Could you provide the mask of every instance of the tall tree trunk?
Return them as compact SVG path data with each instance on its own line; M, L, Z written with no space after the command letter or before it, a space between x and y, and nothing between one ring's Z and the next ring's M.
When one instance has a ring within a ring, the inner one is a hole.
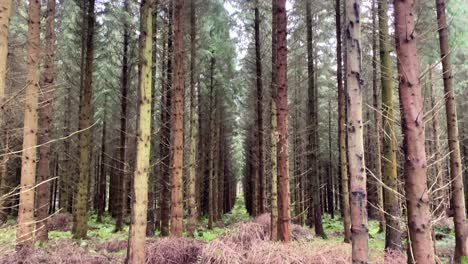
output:
M94 12L95 4L95 0L90 0L86 14L87 18L86 57L83 72L84 75L82 97L80 110L79 129L83 131L79 134L80 160L79 164L80 168L78 187L76 195L75 204L73 208L73 218L74 218L72 231L74 238L85 238L87 234L87 205L89 190L90 162L90 135L92 112L92 81L94 50L94 36L95 16Z
M341 7L340 0L336 0L335 5L335 16L336 26L337 44L336 48L337 60L337 82L338 104L338 123L340 167L340 175L342 191L342 209L344 232L344 242L349 243L351 242L351 228L350 206L349 201L348 178L347 149L346 140L347 135L346 130L346 125L345 92L342 79L342 52L341 19Z
M208 228L211 229L213 225L214 220L214 203L213 205L214 189L214 157L215 125L215 113L214 108L215 110L214 95L214 81L215 75L214 77L215 71L214 73L216 61L213 53L211 54L210 69L210 88L209 119L209 128L210 128L209 132L210 138L209 142L210 142L208 149L209 149L209 173L208 196L209 196L208 201L208 213L209 217L208 222Z
M129 40L130 42L129 22L125 20L124 24L123 55L121 79L121 100L120 105L121 109L120 116L120 125L119 148L119 158L117 174L118 192L115 199L117 203L115 206L116 212L116 224L115 231L122 231L126 208L125 210L125 205L127 189L126 180L127 171L126 150L127 122L128 94L129 76ZM128 0L124 0L124 12L130 13Z
M332 159L332 124L331 120L332 120L331 112L332 114L331 99L329 99L328 106L328 135L329 133L328 141L328 145L329 159L328 164L327 191L328 209L332 219L334 219L334 177Z
M3 105L6 99L5 97L6 77L7 58L8 56L8 44L9 30L11 11L12 9L11 0L5 0L0 3L0 105ZM5 131L0 134L0 146L2 150L2 154L8 153L7 146L7 133L5 127L4 114L4 110L0 108L0 130ZM6 155L0 162L0 197L1 197L7 192L6 187L6 178L7 160ZM4 211L6 199L0 198L0 222L6 221L6 215Z
M439 37L440 53L442 61L443 77L447 126L448 142L450 154L450 173L452 181L452 204L454 212L454 220L456 241L455 252L455 262L460 262L460 256L468 256L468 235L465 202L460 149L455 96L452 83L452 73L450 61L450 54L448 34L448 29L445 12L445 0L436 0L436 6L438 27Z
M402 124L402 128L404 136L403 147L405 155L405 184L409 238L410 245L409 255L413 257L413 262L420 263L434 263L434 250L431 235L431 218L427 188L427 168L425 148L425 140L423 115L423 98L421 92L419 63L417 53L415 29L414 0L401 1L399 0L394 0L395 32L398 67L399 92Z
M350 190L352 243L352 257L353 263L368 263L368 254L367 201L366 178L363 139L362 91L363 80L361 77L361 47L360 0L346 0L345 7L347 21L346 26L346 45L347 63L346 67L348 103L347 123L348 133L348 154L350 177Z
M322 237L326 237L322 223L320 197L320 179L318 155L318 149L319 145L318 140L318 116L317 109L318 97L317 88L315 82L314 59L312 23L311 4L311 0L307 0L306 4L307 46L307 52L308 90L308 116L310 129L308 142L309 146L309 156L308 161L310 169L308 171L308 176L310 184L310 189L312 194L310 206L311 213L308 217L313 217L313 221L309 222L314 223L315 233Z
M171 236L176 237L181 237L183 229L183 205L182 201L183 197L182 181L184 148L183 144L184 132L183 124L184 120L184 74L183 70L184 64L184 60L183 29L181 23L182 18L183 0L175 0L174 21L174 65L173 92L174 94L172 107L172 116L173 120L171 128L173 133L171 146L172 148L172 178L171 211Z
M39 74L40 33L40 13L41 5L40 1L29 1L28 18L27 47L27 81L24 118L22 162L21 171L21 180L19 192L19 205L16 235L17 249L20 249L25 246L29 246L33 245L34 215L34 186L36 182L36 158L37 151L36 147L37 143L38 119Z
M197 209L196 193L197 163L197 135L196 92L195 82L196 70L196 21L196 5L195 0L192 0L190 6L190 136L189 164L188 187L188 212L189 216L187 226L187 232L189 236L193 237L196 225Z
M151 104L152 78L151 74L152 68L152 6L152 1L142 0L140 10L139 62L139 67L138 114L136 163L134 175L133 194L132 219L130 228L128 252L126 262L129 263L145 263L145 249L148 194L148 176L150 169L150 148L151 126Z
M288 157L288 110L287 77L287 17L285 5L286 1L284 0L276 0L275 16L277 20L277 48L276 52L277 60L277 70L276 74L277 94L276 101L277 109L278 145L277 152L278 166L279 188L278 202L279 206L278 219L281 231L279 235L281 240L287 243L290 241L290 229L289 180Z
M52 101L53 85L55 74L54 59L56 35L55 34L55 12L56 4L55 0L48 0L47 5L46 39L46 53L43 77L43 102L42 111L39 112L39 116L42 129L39 140L39 144L47 143L50 139L50 130L52 111ZM37 216L36 235L36 240L44 241L48 239L48 233L47 220L49 205L49 183L45 181L49 180L49 144L40 147L39 152L38 174L37 181L41 184L37 187L36 216Z
M376 4L375 4L377 0L372 0L372 70L373 104L374 120L374 141L375 153L376 157L373 160L373 166L375 177L379 180L374 182L377 190L377 202L378 210L377 210L379 225L379 232L383 232L385 229L385 216L383 208L383 189L382 184L378 181L382 181L381 147L381 138L380 134L381 126L381 115L377 109L380 109L379 104L379 96L377 74L377 29L377 15Z
M258 4L259 6L258 0L256 0L255 4L254 13L255 18L254 21L255 43L256 72L256 86L257 98L256 102L257 132L256 139L257 137L257 143L256 151L258 166L257 165L258 173L257 171L258 179L258 213L261 214L265 212L265 189L263 184L264 180L264 161L263 126L263 95L262 72L261 42L260 41L260 14Z
M172 98L172 78L173 70L172 66L173 46L173 0L168 2L169 7L167 13L167 28L168 32L167 39L167 53L165 86L165 105L163 111L165 111L164 121L162 122L163 126L161 141L163 142L162 155L162 162L161 181L162 185L161 198L162 198L161 205L161 236L169 236L169 227L171 208L170 210L171 194L170 184L171 178L170 172L171 154L170 144L171 142L171 122Z
M157 162L157 134L158 128L156 124L157 106L156 92L157 88L157 78L156 74L157 68L157 58L158 54L157 47L157 34L158 30L157 26L158 0L154 1L153 9L152 32L153 43L152 56L152 71L151 75L152 79L152 92L151 115L151 145L150 149L151 153L150 163L152 167L149 174L148 206L146 237L153 237L156 227L156 213L159 206L159 199L155 193L159 193L157 181L158 166L154 166Z
M270 137L271 143L270 155L271 169L271 195L270 199L271 209L271 240L274 241L278 240L278 208L277 189L278 185L277 176L277 117L276 101L277 81L277 64L276 66L277 58L277 21L276 0L272 0L272 57L271 61L272 61L271 69L272 73L271 82L271 96L270 100L271 110L271 133Z
M106 165L106 150L107 128L107 120L106 116L107 108L107 96L106 94L104 106L104 111L102 129L101 147L100 170L100 176L98 177L99 181L95 184L97 184L98 199L97 200L98 205L97 206L97 221L102 223L102 217L105 209L106 191L106 172L107 174Z
M388 29L388 4L386 0L378 0L379 36L381 79L383 127L383 162L382 166L383 176L383 181L386 186L383 193L384 197L384 205L386 229L385 236L385 249L401 250L401 233L399 224L400 212L400 203L397 195L398 191L397 183L398 179L396 150L397 146L394 124L393 101L393 74L390 53L390 43Z

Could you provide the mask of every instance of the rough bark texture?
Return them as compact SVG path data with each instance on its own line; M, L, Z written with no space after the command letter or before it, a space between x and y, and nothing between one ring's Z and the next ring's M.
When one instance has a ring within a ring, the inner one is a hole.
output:
M344 242L349 243L351 242L351 223L349 201L348 181L347 152L346 139L347 135L346 130L346 125L345 92L342 79L342 58L341 23L341 7L340 0L336 0L335 5L335 14L337 42L336 52L337 56L337 82L338 104L338 119L339 149L340 169L340 173L342 193L341 200L342 198L342 210L344 230Z
M184 54L183 48L183 35L181 22L182 16L183 0L175 0L174 25L174 67L173 90L172 119L173 117L172 130L173 134L172 139L172 152L171 201L171 221L170 225L171 229L171 236L178 237L182 237L183 225L183 205L182 201L183 197L182 181L183 165L183 143L184 131L183 127L184 107L184 74L183 70L184 64L183 58Z
M434 263L434 250L431 235L431 218L427 188L427 168L425 148L425 140L423 115L423 100L421 92L419 63L417 54L415 26L414 0L394 0L395 32L398 67L399 92L402 124L402 128L404 136L403 147L405 155L405 162L404 169L408 227L410 247L410 255L416 263Z
M381 73L382 106L383 124L383 162L382 166L383 176L383 181L386 186L384 190L384 205L386 229L385 236L385 248L390 249L401 250L401 233L399 224L400 212L400 203L397 194L398 190L397 183L398 178L397 169L396 145L397 145L394 125L393 98L393 77L392 64L390 54L390 43L388 29L388 19L387 15L388 9L388 4L386 0L378 0L379 28L380 65Z
M145 248L147 217L147 207L148 176L150 169L150 148L151 126L151 119L152 63L152 1L142 0L140 10L139 64L138 116L137 135L137 141L136 162L134 175L133 194L132 219L130 228L128 252L126 262L134 264L141 263L145 263Z
M277 144L278 140L277 135L277 119L276 98L277 82L276 75L277 47L277 28L276 5L276 0L272 0L272 62L271 69L272 73L271 82L271 96L270 100L271 110L271 133L270 137L271 143L270 155L271 169L271 195L270 199L271 213L271 240L275 241L278 240L278 208L277 189L278 185L277 176Z
M197 155L197 129L196 88L195 86L196 66L196 5L195 0L192 0L190 6L190 78L190 142L189 163L188 188L188 214L189 214L187 226L187 234L193 237L196 226L196 219L198 210L197 208L196 193L197 163L196 165Z
M255 17L254 21L255 43L256 78L257 100L256 99L257 136L256 134L257 142L256 152L258 164L257 170L258 168L258 183L259 181L258 190L258 213L262 215L265 211L265 203L266 199L265 196L264 175L264 154L263 131L263 94L262 71L261 41L260 34L260 17L259 6L258 0L256 0L255 5L254 12Z
M8 52L8 44L9 30L10 20L12 5L11 6L12 0L5 0L0 3L0 105L4 105L3 104L6 99L5 97L6 77L6 72ZM7 153L7 135L5 127L4 116L4 112L3 107L0 111L0 129L2 132L0 135L0 147L2 151L1 154ZM6 169L7 157L5 156L0 162L0 198L7 192L6 187ZM0 223L6 219L6 215L4 211L4 204L6 199L0 199Z
M455 262L460 262L460 256L468 256L468 234L465 203L462 169L462 164L460 150L455 96L452 83L452 73L450 61L450 53L448 34L448 29L445 12L445 0L436 0L436 6L438 27L439 37L440 53L442 61L443 77L447 126L448 143L450 154L450 172L452 183L452 200L451 204L454 212L454 220L456 241L455 252Z
M28 17L27 48L27 79L24 120L21 174L18 216L16 234L17 249L21 249L24 246L29 246L33 245L34 220L34 186L36 182L36 170L37 150L35 147L37 144L38 120L39 73L40 34L40 14L41 4L38 0L29 2Z
M49 135L52 118L52 101L53 85L55 73L54 61L55 45L56 36L55 35L55 10L56 4L55 0L47 0L46 42L45 59L43 78L43 85L42 108L39 114L40 121L42 129L39 139L39 144L44 144L50 140L50 135ZM36 239L39 240L44 241L48 239L47 219L49 206L49 183L44 181L49 180L49 144L46 144L40 147L39 152L38 175L37 179L38 183L42 183L37 187L36 216L37 216L36 235Z
M347 87L348 98L347 103L348 110L347 117L348 148L347 150L349 163L350 181L350 189L352 245L352 257L353 263L368 263L368 242L367 209L366 170L364 157L363 132L362 97L362 89L363 81L361 77L361 36L360 13L360 0L346 0L345 7L347 21L346 26L346 45L347 63L346 67Z
M80 108L79 125L79 129L83 130L79 135L79 145L80 149L79 166L79 175L78 188L73 209L73 226L72 231L74 238L85 238L87 234L87 206L89 190L90 164L90 130L92 114L92 80L94 49L94 36L95 16L94 12L95 4L95 0L91 0L88 4L86 14L87 18L86 55L83 73L83 85L82 98Z
M288 109L287 76L287 17L285 5L286 0L276 0L276 8L275 10L277 22L277 70L276 74L277 88L277 95L276 99L277 111L278 143L277 152L279 185L278 202L279 205L278 220L280 227L280 231L279 235L280 239L286 243L290 241L290 230L289 189L288 149Z

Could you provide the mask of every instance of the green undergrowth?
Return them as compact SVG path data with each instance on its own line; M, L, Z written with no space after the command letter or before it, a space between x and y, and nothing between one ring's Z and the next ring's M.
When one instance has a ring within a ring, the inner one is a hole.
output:
M208 216L206 215L203 216L200 223L199 228L196 229L194 234L195 238L208 242L214 240L219 236L231 230L231 229L235 223L249 221L251 218L248 213L244 205L244 198L241 194L237 196L236 201L232 210L222 216L222 221L215 223L212 229L208 229L206 228L208 221Z

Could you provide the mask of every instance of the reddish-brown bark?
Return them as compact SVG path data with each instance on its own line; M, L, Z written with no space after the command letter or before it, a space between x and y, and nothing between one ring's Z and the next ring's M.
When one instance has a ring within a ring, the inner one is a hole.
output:
M421 91L419 62L417 54L415 25L414 0L394 0L395 32L398 67L399 92L402 124L402 129L404 136L403 147L405 155L405 163L404 167L407 213L410 248L410 257L417 263L435 263L434 256L434 251L431 233L431 218L427 188L427 165L425 149L425 141L423 113L423 99Z
M278 212L278 221L280 226L280 239L286 242L290 242L290 221L289 198L289 180L288 157L288 114L287 59L287 17L285 5L286 0L276 0L277 37L277 96L276 94L278 138L279 137L277 152L278 166L279 191L278 196L279 211Z
M451 206L453 207L456 242L455 251L455 262L460 262L460 256L468 256L468 234L463 181L461 156L460 151L456 104L452 81L452 73L450 61L450 53L448 33L448 29L445 12L445 0L436 0L436 5L438 28L439 35L440 55L442 60L443 78L445 98L446 115L447 127L448 143L450 154L450 172L452 183L452 197Z

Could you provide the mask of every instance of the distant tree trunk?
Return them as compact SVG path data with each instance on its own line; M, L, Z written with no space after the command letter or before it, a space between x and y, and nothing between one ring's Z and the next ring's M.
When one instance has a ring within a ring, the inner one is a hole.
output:
M209 143L210 141L209 148L209 172L208 197L209 195L208 202L208 213L209 217L208 222L208 228L211 229L213 225L214 220L214 203L213 205L214 189L214 157L215 125L215 115L214 106L215 108L214 99L214 81L215 75L214 77L215 71L214 73L216 61L213 53L211 54L210 69L210 92L209 97L210 95L209 112L209 129L210 138Z
M86 13L87 18L86 45L86 57L83 72L84 75L82 97L80 108L79 129L83 131L79 134L80 156L80 173L73 213L73 218L74 218L72 231L74 238L85 238L87 235L87 205L89 190L90 162L90 130L92 114L92 81L94 50L94 37L95 15L94 11L95 5L95 0L90 0L87 7L88 9Z
M367 203L366 176L364 155L363 136L362 93L362 88L363 80L361 77L361 36L360 13L360 0L346 0L345 7L347 21L346 26L346 43L347 65L346 65L348 104L347 122L348 136L348 155L350 175L351 226L352 234L352 261L358 263L368 263L368 252Z
M102 217L105 209L106 191L106 171L107 173L106 166L106 150L107 128L107 116L106 118L107 110L107 94L105 97L103 120L102 128L101 149L100 167L100 171L97 184L98 197L97 202L97 221L102 223Z
M307 52L308 90L308 116L310 129L308 142L309 146L308 156L309 170L308 176L310 184L310 188L312 195L309 209L313 212L308 216L314 219L309 223L314 223L315 233L322 237L326 237L322 223L320 197L320 179L318 155L318 126L317 128L318 120L318 113L316 112L318 99L317 89L315 83L314 61L314 57L312 29L311 0L307 0L306 4L307 46Z
M384 204L383 195L383 189L382 185L379 181L382 181L381 147L381 138L380 134L381 126L381 113L377 110L380 109L379 104L379 96L377 76L377 29L377 13L376 6L375 2L379 0L372 0L372 70L373 104L374 120L374 144L375 150L374 150L376 157L373 158L373 166L375 177L379 180L377 181L373 180L375 184L377 191L377 202L378 210L377 210L379 225L379 232L383 232L385 229L385 216L383 208L383 202Z
M263 95L262 72L262 65L260 31L260 14L258 4L259 6L258 0L256 0L255 3L254 14L255 18L254 21L255 43L256 72L256 86L257 98L256 102L257 126L257 143L256 152L258 164L258 187L258 213L262 215L265 211L265 196L266 192L263 184L264 180L264 161L263 126Z
M398 68L399 92L402 124L402 128L404 136L403 147L405 155L405 183L407 216L410 247L410 251L412 254L413 262L418 263L435 263L434 256L434 250L431 235L431 218L427 188L427 168L425 148L425 140L423 115L423 100L421 92L419 63L417 53L415 29L414 0L406 1L394 1L395 31L397 57L398 61Z
M72 162L71 157L71 139L64 140L64 167L67 167L61 169L59 180L59 209L61 210L71 212L69 205L69 200L72 195L70 185L70 178ZM63 133L65 137L70 135L71 127L72 103L71 85L67 85L67 92L65 116L67 117L64 122L64 126Z
M175 0L174 25L174 65L173 92L174 94L172 107L172 115L173 121L171 126L173 134L171 147L173 148L172 153L172 178L171 211L171 236L176 237L181 237L183 230L183 205L182 201L183 197L182 181L184 148L183 144L184 132L183 124L184 122L184 73L183 69L184 65L184 60L183 29L181 25L183 4L183 0Z
M270 199L271 213L271 240L274 241L278 240L278 208L277 189L278 185L277 176L277 131L277 114L276 103L277 81L277 73L276 75L277 67L276 63L277 61L277 21L276 0L272 0L272 60L271 70L272 74L271 81L271 96L270 100L271 110L271 133L270 137L271 143L270 155L271 169L271 195Z
M277 73L276 71L277 93L276 101L277 109L277 118L278 136L279 138L277 151L279 186L279 195L278 199L279 207L279 215L278 219L281 231L279 235L281 240L287 243L290 241L290 230L289 187L288 153L288 105L287 82L287 17L285 5L286 1L284 0L276 0L275 16L277 20L277 48L276 52L277 60Z
M128 252L126 262L134 264L139 263L145 263L145 249L148 194L148 176L150 169L150 148L151 126L151 104L152 78L151 74L152 68L152 6L152 1L142 0L140 10L139 62L138 118L137 133L137 141L136 162L134 175L133 194L132 219L130 228Z
M445 192L444 184L446 177L443 166L442 152L441 143L439 138L440 134L439 119L437 108L436 110L437 105L432 74L433 74L432 65L430 65L429 74L430 101L430 105L432 113L431 132L431 137L432 141L431 144L435 162L433 170L434 174L434 180L430 184L436 186L432 188L438 190L434 193L432 201L433 205L435 212L437 218L440 214L444 214L448 206L447 205L448 201L447 198L449 194Z
M196 193L197 165L197 130L196 87L195 79L196 73L196 22L196 5L195 0L190 1L190 76L190 142L189 163L188 188L188 212L189 216L187 226L187 230L188 236L193 237L196 225L197 209Z
M331 120L332 120L331 112L332 114L331 99L329 99L328 106L328 131L328 140L329 146L328 144L329 159L328 164L327 187L327 191L328 209L332 219L334 219L334 176L332 158L332 124Z
M6 99L5 97L6 77L6 72L8 52L8 44L9 30L11 11L12 9L11 0L5 0L0 3L0 105L4 105L3 104ZM0 147L5 151L0 154L7 154L7 133L5 127L4 114L4 110L0 108L0 130L4 131L0 135ZM7 192L6 187L6 179L7 159L3 158L0 162L0 198ZM4 211L6 199L0 199L0 223L6 220L6 215Z
M346 143L346 139L347 135L346 130L346 125L345 92L342 79L342 54L341 21L341 7L340 0L336 0L335 5L335 12L337 43L336 49L337 59L337 82L338 104L338 123L340 167L340 173L342 193L342 208L344 231L344 242L349 243L351 242L351 223L349 199L348 182L347 148Z
M162 122L163 126L161 141L163 145L162 152L162 162L161 181L162 185L161 198L162 198L161 205L161 236L169 236L170 209L171 195L170 183L171 179L170 170L171 154L170 150L171 134L171 121L172 97L172 73L173 75L172 67L173 45L173 1L168 2L169 7L167 13L167 28L168 32L167 39L167 53L166 76L165 81L166 87L164 88L166 93L165 96L165 105L163 111L165 111L164 122Z
M440 52L442 63L446 113L448 141L450 156L450 173L452 181L452 204L454 211L454 220L456 241L455 252L455 262L460 262L461 256L468 256L468 235L465 202L462 169L462 163L460 151L455 95L453 90L452 79L452 73L450 61L450 52L448 34L448 29L445 12L445 0L436 0L436 6L439 36Z
M396 154L397 146L394 124L393 101L393 77L392 64L390 54L390 43L388 29L388 5L386 0L378 0L379 34L381 81L383 128L383 162L382 166L383 176L383 181L387 187L383 190L384 200L385 221L386 225L385 240L385 249L401 250L401 233L399 224L400 212L400 203L397 194L398 190L397 183L398 179L397 164L397 159Z
M115 212L116 218L116 224L115 231L122 231L125 214L125 204L127 189L126 183L127 181L126 172L127 168L126 153L127 120L128 97L129 69L129 47L130 37L128 21L124 21L123 48L122 68L121 79L121 97L120 106L121 110L120 115L120 125L119 148L119 160L117 168L117 184L118 184L116 196ZM128 0L124 0L124 12L130 13Z
M37 144L38 120L39 73L40 35L40 13L41 5L40 1L29 1L28 18L27 47L27 80L24 118L22 162L21 171L21 180L19 194L19 204L16 236L17 248L18 250L26 246L32 246L34 243L33 239L34 225L34 186L36 182L36 170L37 150L35 147Z
M55 34L55 10L56 4L55 0L48 0L47 5L46 39L46 53L43 77L43 102L42 111L39 112L39 116L42 128L39 140L39 144L44 144L50 140L50 129L52 114L52 101L53 85L55 74L54 59L56 35ZM38 183L42 183L37 188L36 215L37 216L36 235L36 240L44 241L48 239L48 233L47 220L49 205L49 183L44 181L49 180L49 144L40 147L39 152L38 175L37 179Z

